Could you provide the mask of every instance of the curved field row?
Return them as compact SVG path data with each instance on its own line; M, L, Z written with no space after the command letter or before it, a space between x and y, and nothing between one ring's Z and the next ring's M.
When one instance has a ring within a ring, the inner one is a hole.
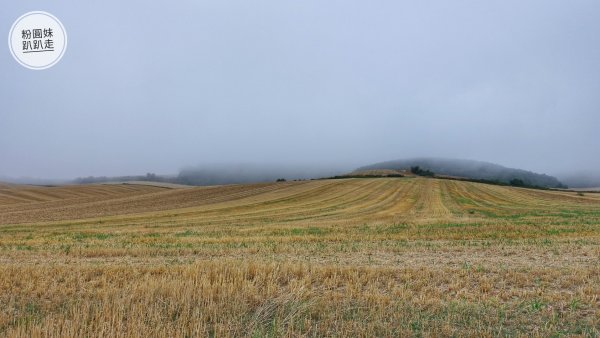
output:
M465 210L478 210L493 213L498 215L509 214L515 214L530 211L554 211L558 208L584 208L597 206L600 201L599 196L594 195L588 196L580 196L570 192L547 191L489 185L469 182L445 182L450 191L449 194L454 204Z
M125 196L117 195L112 198L84 198L55 201L32 203L24 205L6 205L0 208L0 224L23 223L53 221L72 220L119 215L123 215L185 208L195 206L233 201L268 192L285 188L287 184L268 183L266 184L236 185L192 188L188 189L169 189L156 187L144 186L143 191L131 196ZM115 185L101 186L108 189L122 187Z
M0 210L6 209L18 204L20 208L26 208L30 205L37 205L41 203L50 203L54 202L61 205L70 204L78 204L93 201L105 200L123 197L128 197L155 192L164 191L165 188L155 186L127 184L119 185L93 185L53 186L48 187L44 186L28 186L8 185L0 186Z
M579 196L573 193L533 190L456 181L415 178L379 178L375 179L348 179L201 187L185 189L169 189L146 186L110 185L96 186L75 186L50 188L38 187L5 187L13 196L34 196L43 200L36 202L32 199L22 203L0 203L0 224L38 223L43 222L94 219L101 218L124 225L142 224L165 225L233 224L233 225L311 222L344 223L409 223L422 224L446 222L470 222L491 215L500 216L531 212L555 212L557 208L579 210L600 210L600 199L596 196Z

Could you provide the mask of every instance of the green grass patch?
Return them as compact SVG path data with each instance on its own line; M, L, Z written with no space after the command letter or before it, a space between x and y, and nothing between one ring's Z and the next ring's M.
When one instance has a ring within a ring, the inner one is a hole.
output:
M294 228L290 230L289 234L292 235L297 236L310 235L314 235L318 236L321 235L325 235L331 233L331 229L320 228L316 227L309 227L307 228Z

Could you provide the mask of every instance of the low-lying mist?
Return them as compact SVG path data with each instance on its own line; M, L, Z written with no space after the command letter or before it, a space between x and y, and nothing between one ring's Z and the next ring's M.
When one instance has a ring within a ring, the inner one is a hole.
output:
M338 167L334 168L318 167L295 165L272 165L250 164L213 164L209 165L193 166L182 169L176 178L177 183L193 185L211 185L262 182L270 182L278 179L293 180L298 180L319 178L333 176L348 171L349 168Z

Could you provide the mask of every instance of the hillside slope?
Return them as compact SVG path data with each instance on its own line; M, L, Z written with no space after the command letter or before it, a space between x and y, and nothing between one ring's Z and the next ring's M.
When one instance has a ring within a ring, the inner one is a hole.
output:
M565 187L559 180L554 177L548 175L536 173L520 169L508 168L492 163L477 161L457 159L427 158L416 158L412 159L407 159L390 161L377 163L359 168L358 170L386 169L405 170L411 167L416 166L426 169L431 170L437 174L484 180L497 181L504 183L508 183L513 179L519 179L529 186L534 186L550 188L558 188Z

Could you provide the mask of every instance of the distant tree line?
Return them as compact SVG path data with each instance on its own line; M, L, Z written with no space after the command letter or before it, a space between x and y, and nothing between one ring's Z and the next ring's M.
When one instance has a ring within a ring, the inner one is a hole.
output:
M550 190L551 188L536 185L532 185L527 183L520 179L516 178L512 179L508 182L499 181L499 180L475 179L455 177L437 176L437 178L441 179L462 181L479 183L495 185L504 186L524 187L525 188L544 190Z
M105 176L95 176L81 177L74 180L74 183L81 184L106 183L107 182L133 181L145 181L158 182L177 183L175 178L171 178L163 176L157 175L154 173L147 173L146 175L124 176L109 177Z

